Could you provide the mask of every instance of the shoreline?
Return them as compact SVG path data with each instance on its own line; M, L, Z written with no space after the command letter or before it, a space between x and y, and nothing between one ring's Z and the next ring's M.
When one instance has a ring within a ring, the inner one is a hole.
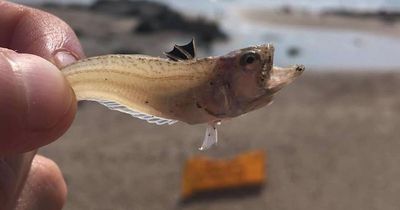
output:
M267 41L267 38L250 33L250 37L238 37L236 31L224 31L223 25L226 24L216 20L208 22L198 17L192 17L180 14L172 8L158 4L138 3L119 4L111 10L107 10L109 3L99 3L91 7L63 6L50 5L39 7L62 18L76 31L88 56L115 53L127 53L146 54L154 56L162 56L162 52L170 50L175 43L182 44L194 36L201 39L196 39L198 48L198 56L203 57L220 50L217 54L241 47L247 41L234 38L249 39L261 42ZM250 25L254 28L268 28L272 25L295 29L301 29L309 27L318 33L318 29L324 28L328 31L320 31L327 35L333 35L341 30L347 30L355 32L371 32L375 34L385 34L393 44L400 43L395 38L400 37L400 22L395 21L390 23L381 20L377 17L362 18L358 16L353 16L328 13L317 14L301 10L282 9L270 10L261 9L236 9L234 15L238 14L243 23ZM294 59L293 62L300 62L313 67L311 71L347 72L350 68L352 72L374 72L379 68L381 73L394 72L399 68L381 57L378 53L367 53L355 60L349 61L346 56L342 54L343 50L355 50L359 53L377 48L367 44L382 38L378 36L367 40L356 34L346 45L329 51L326 55L338 55L346 65L330 65L327 71L323 62L314 62L314 60L319 61L319 54L302 50L308 47L305 40L295 34L288 34L278 33L273 35L277 37L290 37L294 42L287 42L288 45L280 48L286 54L281 54L276 64L289 65L284 59ZM317 33L311 32L308 41L318 38L322 44L326 46L330 44ZM150 21L143 12L147 8L153 8L154 12ZM299 55L290 55L291 49L298 50ZM379 62L362 62L371 60L370 58L378 59ZM344 43L347 37L336 36ZM388 52L394 58L395 49ZM392 63L399 65L396 58ZM226 47L226 50L214 46ZM227 41L222 44L221 40ZM382 46L375 43L377 47ZM305 56L298 58L294 56ZM394 46L386 44L385 46Z
M319 14L300 11L290 11L266 9L243 9L239 11L239 15L246 20L262 25L277 25L292 26L310 28L325 29L338 30L336 29L344 30L365 32L373 34L389 36L398 38L400 35L400 22L396 22L388 23L376 18L363 18L355 16L355 17L344 16L336 14L323 13Z

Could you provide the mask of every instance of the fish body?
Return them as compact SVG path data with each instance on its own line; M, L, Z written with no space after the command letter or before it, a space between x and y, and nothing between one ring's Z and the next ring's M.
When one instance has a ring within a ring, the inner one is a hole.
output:
M62 71L74 90L78 100L109 101L113 101L133 110L162 118L185 122L191 124L196 124L216 120L217 118L207 113L204 109L198 108L200 103L202 103L202 91L208 88L209 83L212 79L211 69L215 64L216 60L207 58L182 62L177 62L167 59L138 55L105 55L86 59L69 66Z
M170 59L140 55L107 55L89 58L77 62L66 67L62 71L73 89L78 100L85 100L96 101L112 109L127 113L151 123L162 124L171 124L179 121L193 124L208 123L206 134L202 148L205 149L217 141L217 137L215 124L227 118L232 118L262 107L272 102L273 96L280 89L291 82L302 73L305 68L301 65L297 65L287 68L273 67L273 60L274 47L270 44L261 45L234 51L222 56L202 58L194 58L194 45L193 40L188 46L177 46L167 55Z

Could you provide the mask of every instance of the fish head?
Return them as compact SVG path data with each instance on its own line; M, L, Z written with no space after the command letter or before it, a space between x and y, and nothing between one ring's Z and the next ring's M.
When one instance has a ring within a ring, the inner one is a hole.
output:
M272 102L273 95L285 86L289 84L302 74L305 69L303 65L295 65L285 68L273 66L274 47L270 44L265 44L242 49L231 52L226 55L219 57L218 61L216 65L215 76L218 85L214 87L213 93L214 104L210 103L210 113L217 115L221 118L231 118L248 112L255 109L260 108Z

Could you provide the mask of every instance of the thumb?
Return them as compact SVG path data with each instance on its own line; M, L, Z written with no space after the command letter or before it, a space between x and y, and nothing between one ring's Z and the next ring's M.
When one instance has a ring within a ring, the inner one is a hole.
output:
M76 105L75 98L72 91L59 70L52 64L44 59L34 55L28 54L19 54L13 51L2 48L0 48L0 156L8 154L19 153L29 151L47 144L53 141L63 134L72 122L76 109Z

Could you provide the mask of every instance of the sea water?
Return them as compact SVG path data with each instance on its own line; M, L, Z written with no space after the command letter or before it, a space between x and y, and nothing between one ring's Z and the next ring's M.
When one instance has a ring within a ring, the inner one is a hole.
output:
M400 47L400 37L380 35L366 32L337 29L287 26L283 25L261 25L241 17L238 11L242 9L260 8L271 9L287 6L313 12L317 12L328 9L368 10L372 11L377 10L400 11L400 0L273 0L207 0L203 1L191 0L156 0L170 6L188 15L197 16L204 16L219 22L224 32L229 35L229 41L215 44L210 53L214 55L222 54L234 49L245 47L256 44L273 43L276 49L275 63L279 65L287 65L295 63L305 64L307 67L320 70L372 70L376 71L395 70L400 70L400 61L399 57ZM64 4L72 3L91 4L94 0L18 0L18 2L30 3L49 2Z
M303 64L310 68L318 70L389 71L400 71L400 37L380 35L361 31L334 28L310 27L297 27L281 25L268 25L256 23L240 16L239 10L256 8L273 9L290 6L292 8L304 10L314 13L329 9L343 9L365 11L385 10L390 11L400 11L400 0L274 0L249 0L245 1L235 0L220 0L198 1L176 0L158 0L190 15L202 15L219 21L223 30L231 37L227 43L217 43L213 48L212 53L216 55L222 54L234 49L245 47L256 44L271 43L275 44L275 64L283 66L298 63Z

